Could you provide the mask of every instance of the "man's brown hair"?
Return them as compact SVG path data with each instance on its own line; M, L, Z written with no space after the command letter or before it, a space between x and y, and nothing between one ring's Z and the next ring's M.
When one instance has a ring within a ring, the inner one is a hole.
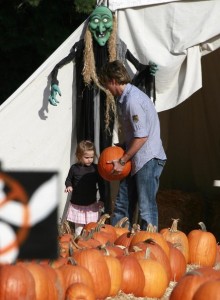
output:
M111 81L113 79L119 84L126 84L131 82L131 79L125 67L121 61L117 60L114 61L110 62L109 62L106 64L99 70L98 75L100 83L105 87L107 83Z

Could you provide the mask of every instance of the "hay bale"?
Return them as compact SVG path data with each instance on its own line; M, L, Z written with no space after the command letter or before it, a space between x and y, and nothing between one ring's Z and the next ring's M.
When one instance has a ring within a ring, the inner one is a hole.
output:
M198 222L204 221L204 212L205 202L201 194L197 193L190 193L179 190L160 190L157 195L157 199L159 218L159 229L170 227L173 219L179 219L178 228L182 231L188 234L191 230L199 228Z

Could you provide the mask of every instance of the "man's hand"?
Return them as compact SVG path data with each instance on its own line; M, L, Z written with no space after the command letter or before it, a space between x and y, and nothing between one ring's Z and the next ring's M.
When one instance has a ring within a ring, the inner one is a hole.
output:
M113 170L112 168L111 174L115 175L119 175L123 170L124 166L123 166L120 164L118 159L109 161L105 162L108 164L113 164Z
M61 96L61 92L59 86L55 84L54 83L51 87L51 92L48 100L50 103L51 104L55 106L57 106L57 102L58 104L59 102L56 98L58 92L59 96Z
M158 67L154 62L150 61L149 62L149 66L150 70L149 71L152 76L156 76L155 75L159 68Z

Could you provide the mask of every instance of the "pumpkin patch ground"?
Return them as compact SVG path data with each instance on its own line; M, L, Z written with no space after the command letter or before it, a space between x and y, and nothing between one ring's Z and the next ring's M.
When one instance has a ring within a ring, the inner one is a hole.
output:
M66 221L59 226L58 242L59 246L59 254L57 259L49 260L18 260L11 264L0 264L0 300L21 300L74 300L78 299L93 300L143 300L208 300L200 295L207 295L209 288L220 288L220 248L214 235L207 230L204 222L199 222L198 228L193 229L187 234L178 227L179 219L170 220L171 226L158 230L150 224L143 232L138 224L133 224L132 229L127 228L126 217L114 226L106 222L111 217L105 213L98 222L86 224L78 237ZM209 300L219 300L220 293L214 293Z
M85 230L80 238L88 241L98 234L103 235L109 242L102 243L98 246L88 245L83 247L92 247L85 250L75 248L76 244L72 245L76 254L71 255L77 260L77 256L81 256L80 251L84 251L84 256L86 260L81 262L85 267L88 263L88 268L93 273L98 271L96 270L97 263L92 267L93 262L89 262L87 255L94 251L93 247L100 250L107 260L111 267L110 276L110 282L114 282L115 291L111 288L112 294L104 298L110 300L129 300L142 299L151 300L155 299L166 300L195 300L191 297L186 297L182 298L181 293L182 286L186 284L186 290L189 291L189 296L199 289L202 284L209 283L214 285L217 283L210 281L220 280L220 264L219 247L213 234L207 231L204 223L199 221L198 229L192 229L187 235L178 228L179 219L172 219L170 228L162 228L159 233L154 227L149 224L146 231L141 231L138 224L134 224L130 232L126 226L126 218L122 220L114 227L106 223L110 215L103 215L101 219L98 223L91 226L85 226ZM140 289L143 283L143 277L139 265L137 268L137 261L144 268L141 262L145 262L147 266L144 273L145 280L145 288ZM121 287L119 278L121 273L118 262L120 261L122 268L122 276ZM161 296L148 297L150 292ZM201 261L201 265L193 263L194 259L197 263ZM200 247L205 244L211 248ZM156 276L153 281L148 280L154 277L154 272ZM191 245L191 237L193 234L193 242ZM95 251L91 258L97 255ZM78 243L79 240L75 239L74 243ZM155 270L149 269L154 265ZM147 283L151 288L146 289ZM164 279L160 276L165 273ZM97 257L96 261L102 262ZM116 230L116 236L112 233ZM208 255L210 259L204 259ZM147 276L149 270L150 274L149 278ZM116 250L117 246L121 251ZM100 282L95 284L100 286ZM142 294L145 289L145 295ZM195 281L194 285L190 284ZM107 271L100 271L102 273ZM159 269L157 265L160 265Z

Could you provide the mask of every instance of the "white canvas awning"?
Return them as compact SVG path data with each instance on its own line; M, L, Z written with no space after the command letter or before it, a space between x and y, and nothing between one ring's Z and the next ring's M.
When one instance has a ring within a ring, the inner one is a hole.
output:
M172 108L184 101L196 91L202 87L201 56L210 52L220 47L220 1L214 1L184 1L172 2L160 5L142 6L138 6L131 8L118 10L117 14L118 18L118 31L119 35L128 46L129 50L143 63L147 64L150 60L158 64L159 70L156 75L156 86L157 94L156 107L159 112Z
M110 0L109 3L109 8L113 11L121 9L126 9L132 7L137 7L151 5L166 3L171 2L182 1L180 0Z

